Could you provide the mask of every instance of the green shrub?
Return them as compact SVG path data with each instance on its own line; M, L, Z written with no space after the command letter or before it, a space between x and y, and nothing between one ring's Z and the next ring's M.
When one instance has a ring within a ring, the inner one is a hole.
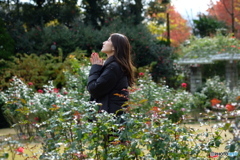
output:
M193 108L197 111L204 113L207 111L214 109L226 111L225 105L230 104L238 104L240 92L238 87L232 90L226 85L225 81L221 81L219 77L220 76L215 76L215 77L208 79L199 92L195 92L194 95L194 103L192 107Z
M230 93L230 89L227 87L225 82L220 80L219 76L216 76L212 78L207 80L202 89L201 92L202 93L207 96L210 101L212 99L215 98L222 100L225 103L229 102L228 101L228 93Z
M0 78L1 83L0 88L5 89L9 86L9 82L13 76L16 76L21 78L25 81L30 83L33 84L35 89L42 89L43 85L49 83L47 82L52 80L55 86L55 87L60 88L64 86L65 86L66 82L63 72L66 69L70 69L70 68L72 64L68 61L70 60L71 62L71 58L68 57L64 59L63 58L61 49L59 49L59 56L54 56L50 54L46 54L38 56L35 54L29 54L31 55L23 54L17 54L17 56L13 58L13 61L7 61L3 62L5 63L7 67L6 68L2 70L1 79ZM74 55L80 59L78 60L85 64L87 63L84 56L84 51L78 50L78 49L73 52L69 55Z
M40 27L36 27L27 32L23 33L17 27L13 30L10 31L18 36L14 36L15 40L17 40L17 51L20 53L35 53L39 55L49 53L56 55L58 51L57 48L62 48L64 55L62 56L66 57L66 53L73 52L76 48L80 48L82 50L86 50L89 56L93 51L99 52L102 47L102 43L109 37L111 33L117 32L125 34L129 39L132 47L134 62L137 67L148 65L155 60L155 48L151 49L152 46L156 45L156 37L152 36L150 32L144 24L132 25L132 23L124 24L121 20L118 19L108 22L109 24L105 26L100 30L95 29L94 26L86 25L79 21L75 21L69 29L63 25L51 26L42 28ZM18 39L21 37L25 38L22 40ZM23 27L19 27L20 29Z
M174 57L173 48L168 46L162 45L156 42L150 46L151 53L153 53L155 58L153 62L151 63L150 70L151 73L154 81L157 82L161 82L163 79L166 83L165 84L171 87L175 87L176 88L181 85L180 84L176 82L177 76L176 71L177 73L177 68L174 64L173 61Z
M63 54L64 59L66 57L68 53L72 52L77 48L77 44L79 40L79 39L75 33L70 30L70 29L63 25L58 25L56 26L51 26L42 28L38 26L25 33L27 35L28 41L30 43L21 42L26 44L24 45L30 45L25 48L25 49L20 51L20 53L34 53L38 55L43 55L41 54L49 53L53 55L53 56L57 56L58 54L58 48L62 48L64 55Z

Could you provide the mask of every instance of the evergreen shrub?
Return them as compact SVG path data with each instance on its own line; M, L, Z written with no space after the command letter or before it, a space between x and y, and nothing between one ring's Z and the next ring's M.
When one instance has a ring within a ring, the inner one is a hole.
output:
M58 88L62 88L66 83L65 77L63 71L70 68L72 66L69 62L69 57L68 57L64 59L62 55L64 55L63 54L60 48L59 50L59 54L58 56L54 56L50 54L46 54L38 56L39 55L33 54L17 54L17 56L13 58L13 61L4 61L7 67L4 69L2 69L0 81L1 83L0 87L1 89L5 89L9 87L9 82L11 82L13 76L16 76L33 85L34 84L35 89L42 89L43 85L47 83L49 82L47 81L53 81L53 84ZM81 62L88 63L85 59L85 52L77 49L73 52L69 54L70 57L74 55L74 57L77 57ZM77 67L76 65L75 68Z

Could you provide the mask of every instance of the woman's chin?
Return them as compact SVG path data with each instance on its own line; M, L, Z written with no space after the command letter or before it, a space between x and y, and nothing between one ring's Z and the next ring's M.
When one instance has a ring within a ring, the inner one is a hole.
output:
M103 53L107 53L102 49L101 52Z

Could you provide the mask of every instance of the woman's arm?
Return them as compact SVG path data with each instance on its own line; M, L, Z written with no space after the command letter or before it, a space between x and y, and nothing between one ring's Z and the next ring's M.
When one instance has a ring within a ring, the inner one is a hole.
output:
M102 66L98 65L92 65L92 67L89 75L87 88L91 95L95 98L99 98L109 93L116 85L121 75L121 71L120 66L115 62L110 63L112 64L107 65L104 69L102 73L101 72Z

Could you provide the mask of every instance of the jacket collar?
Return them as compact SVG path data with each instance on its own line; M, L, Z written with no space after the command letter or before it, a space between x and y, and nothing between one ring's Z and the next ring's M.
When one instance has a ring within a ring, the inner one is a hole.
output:
M116 59L114 56L110 56L109 59L108 57L104 64L104 66L106 66L112 62L117 60Z

